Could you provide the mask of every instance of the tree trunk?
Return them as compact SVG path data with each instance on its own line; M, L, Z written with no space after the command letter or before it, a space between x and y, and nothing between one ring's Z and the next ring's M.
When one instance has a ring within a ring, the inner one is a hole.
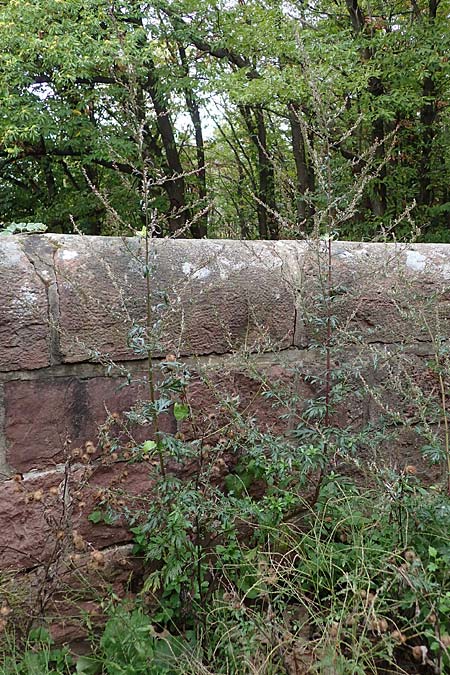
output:
M371 208L375 216L381 217L385 214L387 206L387 194L385 182L386 176L386 169L384 165L380 170L377 179L373 184L373 194L370 198ZM356 35L360 34L364 32L366 24L364 13L359 5L358 0L346 0L346 4L353 30ZM377 145L375 155L380 163L385 162L385 147L383 141L385 134L383 119L379 118L374 120L372 128L372 142ZM383 83L379 77L374 76L369 79L368 86L369 93L374 97L381 96L384 92L384 87ZM363 60L367 61L371 59L373 55L373 49L366 47L361 50Z
M206 167L203 133L199 105L189 86L185 86L184 91L186 103L193 124L195 135L197 167L196 180L201 210L206 208L207 189L206 182ZM194 238L203 238L207 236L207 213L191 225L191 232ZM185 48L179 44L178 46L181 62L187 79L189 76L189 70Z
M305 224L305 229L309 232L312 226L313 209L312 205L307 203L304 196L314 183L313 168L308 166L306 150L302 129L299 120L299 105L291 101L288 105L290 125L291 127L292 149L296 168L297 186L297 191L296 200L298 221Z
M279 230L277 218L276 219L277 210L275 194L275 180L273 163L267 147L267 135L263 109L259 105L254 108L255 120L253 119L251 110L249 106L241 106L240 109L249 132L252 141L257 151L258 163L258 177L259 183L257 201L258 226L260 238L275 240L279 238Z
M173 235L185 227L189 220L189 212L186 202L186 195L184 173L176 143L174 131L170 117L166 99L160 88L155 66L152 60L148 59L149 72L148 70L147 87L155 110L157 126L163 145L167 163L167 177L163 186L168 196L170 204L169 223L169 230Z
M433 202L433 194L431 170L432 168L432 152L435 133L435 124L437 116L436 99L437 95L435 82L432 75L428 75L423 78L422 89L423 103L420 111L421 131L421 154L419 166L419 185L418 204L424 206L431 206ZM439 2L438 0L429 0L428 7L428 18L431 24L435 21Z

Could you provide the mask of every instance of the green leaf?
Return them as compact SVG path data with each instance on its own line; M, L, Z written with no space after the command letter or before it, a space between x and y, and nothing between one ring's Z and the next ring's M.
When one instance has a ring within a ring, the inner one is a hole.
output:
M103 512L98 510L97 510L93 512L88 516L88 520L93 523L96 524L102 521L103 519Z
M142 452L146 453L150 453L154 451L156 449L157 445L156 441L150 440L146 440L142 445Z
M186 404L184 404L176 402L173 409L175 418L177 421L181 421L185 419L189 416L189 406Z
M95 524L102 522L109 525L114 522L114 517L106 512L101 510L96 510L91 513L88 517L89 521Z
M51 637L47 629L43 627L38 627L31 630L29 634L29 642L37 642L44 643L49 645L53 643L53 639Z
M97 659L91 657L85 656L80 656L77 661L76 668L76 673L87 675L95 675L100 672L102 665L101 661Z

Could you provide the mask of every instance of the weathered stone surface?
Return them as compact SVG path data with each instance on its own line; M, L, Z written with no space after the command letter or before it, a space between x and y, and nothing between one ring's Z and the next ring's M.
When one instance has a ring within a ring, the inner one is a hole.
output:
M40 368L49 364L49 337L47 300L45 283L38 276L21 247L21 240L13 236L0 238L0 371Z
M94 438L108 411L121 412L146 395L139 387L116 390L120 380L102 377L99 366L88 362L143 358L127 347L127 332L133 321L143 326L146 313L146 294L141 245L137 240L48 235L41 238L7 238L0 240L0 380L0 471L9 463L15 471L50 468L66 459L65 441L72 451ZM323 244L296 242L153 241L150 275L154 324L159 319L160 344L155 346L155 354L178 353L182 356L228 354L238 349L240 358L251 352L278 352L279 363L263 364L261 360L229 368L219 360L207 373L199 367L187 391L198 424L195 429L186 422L178 425L189 439L200 433L208 443L226 434L231 417L221 403L233 395L244 426L254 419L258 426L276 433L288 431L295 420L281 418L286 410L260 395L276 380L296 402L300 416L304 400L323 395L324 351L299 350L292 361L292 345L308 347L314 342L324 343L327 296L327 256ZM425 360L434 354L433 335L447 339L450 332L450 246L440 245L389 245L333 242L331 285L333 326L331 343L333 372L345 366L365 383L361 393L354 390L344 397L331 421L342 428L358 429L369 421L375 430L386 424L390 447L380 447L380 462L399 467L417 463L419 476L427 478L420 460L421 439L415 433L422 391L431 399L438 389ZM54 534L63 510L59 496L64 474L53 470L27 476L24 482L5 481L0 490L0 548L4 566L26 568L46 562L54 549ZM129 538L125 523L117 522L113 528L93 524L86 518L98 502L98 494L112 487L130 495L148 494L152 486L144 467L120 463L96 468L86 483L83 467L71 476L80 488L74 487L70 504L71 524L89 547L103 547ZM406 426L399 433L385 412L398 409ZM387 363L376 373L371 370L370 360L374 357ZM172 416L165 421L170 432L178 431ZM442 422L434 412L433 425ZM311 373L316 379L313 386L307 377Z
M39 235L31 235L24 237L21 241L21 246L25 254L32 265L36 273L45 285L47 293L48 314L49 346L50 365L54 366L61 362L60 346L59 315L59 300L54 263L55 248L50 239Z
M330 313L333 318L333 340L341 344L350 343L414 344L432 341L432 335L440 331L444 337L450 331L450 246L432 244L402 245L347 242L333 242L330 281L331 300ZM326 342L323 318L327 314L328 277L326 243L320 245L291 242L279 242L275 245L286 262L284 267L297 291L297 316L301 326L297 335L304 346L313 341Z
M63 517L63 502L58 494L54 495L50 493L50 489L61 490L64 479L64 474L52 472L53 473L41 475L27 481L8 480L0 484L0 557L2 570L29 568L44 564L48 559L55 547L55 537Z
M134 594L134 589L139 589L144 567L143 560L133 555L131 543L107 548L100 552L94 548L81 552L59 551L52 564L39 566L30 570L23 571L18 575L5 575L3 571L1 596L9 598L9 605L12 611L7 620L10 628L15 626L20 630L30 621L34 627L41 626L43 621L57 644L69 643L74 653L83 653L90 646L86 639L89 634L89 627L100 627L106 620L103 599L112 597L131 598Z
M102 466L75 467L67 471L52 471L35 475L30 474L22 480L11 479L0 484L0 554L2 570L31 568L53 562L58 558L60 552L87 553L94 548L98 549L131 540L131 535L124 521L119 519L110 525L93 523L87 518L97 506L99 500L106 490L126 502L149 495L152 485L144 465L119 463Z
M58 572L58 585L48 605L47 612L51 619L50 632L56 643L70 643L73 649L75 641L81 641L88 636L86 617L87 615L92 626L100 626L106 619L101 603L95 599L114 596L123 598L131 595L130 586L136 585L136 580L142 572L143 561L132 555L132 545L122 545L104 550L101 557L92 552L68 555L61 563ZM34 586L38 585L40 579L36 579Z
M137 400L147 397L147 393L143 384L133 384L129 386L123 386L124 380L119 378L97 377L90 378L72 377L61 377L26 381L11 381L4 384L6 454L8 463L13 470L23 472L50 467L65 461L74 448L82 448L87 441L96 442L100 426L104 423L109 413L121 413L130 409ZM129 425L130 433L138 438L149 431ZM123 429L117 428L116 432L124 442L130 438Z
M172 350L183 355L196 354L226 353L243 346L252 351L267 346L285 347L292 344L294 328L294 300L292 292L282 275L282 260L267 242L258 242L155 240L151 243L150 278L153 311L152 324L160 322L157 329L161 341L154 352L162 354ZM54 240L57 249L55 260L60 302L60 345L64 360L70 362L110 357L115 359L138 358L127 345L127 335L134 321L144 326L146 318L146 283L144 277L143 247L136 239L59 237Z
M314 395L312 388L306 383L304 377L311 372L310 364L313 354L292 351L290 360L279 357L272 362L263 361L238 365L233 368L200 368L195 372L187 390L187 396L192 412L192 421L186 421L180 426L186 438L204 437L207 443L214 443L222 436L226 438L230 433L235 434L237 429L253 426L261 431L281 436L286 435L298 421L305 401ZM298 407L294 402L294 396L300 403ZM290 409L291 417L284 417Z

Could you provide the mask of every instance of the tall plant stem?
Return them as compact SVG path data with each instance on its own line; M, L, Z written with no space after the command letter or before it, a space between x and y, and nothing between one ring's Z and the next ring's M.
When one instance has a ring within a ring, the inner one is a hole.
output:
M325 394L325 428L328 429L330 422L330 405L331 383L331 349L332 327L331 307L332 291L332 250L331 237L329 234L327 244L327 315L326 352L326 371Z
M154 378L153 355L150 339L152 328L152 313L151 296L150 273L150 252L149 239L148 222L145 231L145 267L146 289L146 322L147 362L147 373L149 397L154 410L156 400ZM166 474L163 454L159 442L159 425L158 414L154 415L154 427L161 473L162 477L165 478ZM146 221L148 217L146 208Z
M440 344L434 334L426 318L424 318L424 323L430 336L434 346L436 369L438 374L440 395L442 412L443 416L445 444L446 480L446 486L448 495L450 496L450 431L448 419L448 410L447 401L446 384L442 373L444 366L441 361L441 351Z
M444 379L441 372L439 372L439 379L441 399L441 403L443 414L444 425L445 439L446 465L447 481L447 492L450 497L450 434L448 421L448 417L446 397L446 392Z

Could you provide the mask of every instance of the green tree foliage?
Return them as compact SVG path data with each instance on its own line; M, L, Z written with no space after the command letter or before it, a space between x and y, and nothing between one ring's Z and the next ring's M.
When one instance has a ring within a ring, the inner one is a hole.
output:
M340 234L344 237L368 237L387 229L402 237L411 226L400 215L414 203L412 214L424 240L449 240L450 196L449 73L449 0L317 0L313 1L241 0L231 2L154 0L150 2L95 0L7 0L0 8L0 32L3 48L0 58L0 218L4 221L42 221L53 231L72 231L74 222L79 229L93 234L115 232L119 223L142 228L144 209L153 208L161 215L161 233L272 238L310 233L318 222L314 217L328 197L320 179L321 164L328 162L334 192L343 201L367 170L373 175ZM141 198L147 176L149 188Z

